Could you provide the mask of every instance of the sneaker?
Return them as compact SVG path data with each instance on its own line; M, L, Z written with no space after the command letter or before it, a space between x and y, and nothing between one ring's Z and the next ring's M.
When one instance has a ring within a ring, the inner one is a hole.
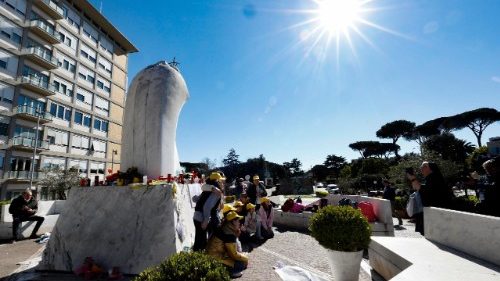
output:
M231 278L238 278L242 277L243 273L242 275L242 272L237 272L239 273L233 273L231 274Z

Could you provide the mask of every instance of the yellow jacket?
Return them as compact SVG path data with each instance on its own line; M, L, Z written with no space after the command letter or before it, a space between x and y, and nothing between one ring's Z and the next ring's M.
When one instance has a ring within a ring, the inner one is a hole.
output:
M240 261L244 263L248 263L248 257L241 253L237 252L236 240L237 238L234 230L232 225L228 221L220 228L215 231L214 235L209 239L207 247L207 253L220 261L227 266L234 267L235 261Z

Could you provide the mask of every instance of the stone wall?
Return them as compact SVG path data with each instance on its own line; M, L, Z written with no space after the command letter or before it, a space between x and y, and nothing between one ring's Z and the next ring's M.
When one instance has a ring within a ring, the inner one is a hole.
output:
M424 221L425 237L429 240L456 249L494 264L500 266L500 217L495 217L432 207L430 208L424 208Z
M194 226L192 220L194 210L191 206L191 196L187 185L178 185L175 192L171 185L136 188L126 187L84 187L71 189L70 195L55 227L44 253L40 268L48 270L71 271L80 266L86 257L93 257L97 263L107 269L117 265L123 273L137 274L146 268L158 264L173 254L191 246L194 240ZM201 188L197 184L194 188Z

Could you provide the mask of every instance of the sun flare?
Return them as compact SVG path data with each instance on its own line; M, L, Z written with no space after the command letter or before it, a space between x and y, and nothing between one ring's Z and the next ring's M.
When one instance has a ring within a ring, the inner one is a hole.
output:
M341 32L348 32L351 27L352 29L360 17L362 5L361 1L355 0L319 0L315 2L318 5L317 10L317 18L322 29L330 33L337 34Z

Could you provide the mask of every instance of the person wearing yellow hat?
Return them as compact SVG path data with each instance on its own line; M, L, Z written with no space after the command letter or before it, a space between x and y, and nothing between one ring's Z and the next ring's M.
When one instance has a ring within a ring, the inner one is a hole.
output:
M248 203L246 207L246 208L248 212L245 218L245 221L243 226L242 227L242 236L241 240L245 242L245 239L250 240L251 238L255 238L262 241L263 237L261 236L260 227L260 217L255 210L255 205L251 203Z
M255 205L256 205L256 210L258 210L260 206L260 198L263 197L267 196L267 192L263 183L261 181L260 183L260 178L258 175L254 175L252 179L254 181L248 186L247 191L247 193L251 203Z
M265 197L261 198L261 208L258 210L260 218L261 226L261 233L263 237L267 239L270 238L274 237L273 228L272 230L274 215L272 206L268 197Z
M196 202L195 210L193 219L195 227L195 239L193 247L193 251L200 251L205 250L207 243L207 235L210 236L220 224L221 220L219 216L220 211L223 207L223 192L224 186L223 181L226 179L219 173L212 173L207 181L202 187L202 192Z
M239 219L243 218L234 211L229 211L226 215L225 219L221 227L217 229L213 236L209 239L207 249L207 254L221 261L229 269L232 278L242 277L242 271L248 266L248 258L247 254L238 252L237 249L237 237L239 233L240 225Z
M225 218L228 212L232 211L236 211L237 209L233 206L230 204L224 204L222 212L223 212L223 214L224 218Z

